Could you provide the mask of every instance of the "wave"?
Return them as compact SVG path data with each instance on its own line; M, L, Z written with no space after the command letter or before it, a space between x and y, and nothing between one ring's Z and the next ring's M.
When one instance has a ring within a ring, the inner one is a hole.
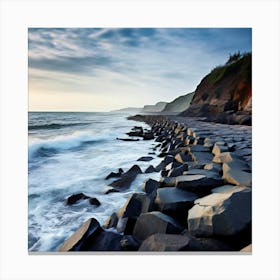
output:
M28 128L29 130L42 129L58 129L66 127L79 126L88 125L88 123L70 123L66 124L56 123L48 123L50 124L38 125L29 125Z
M60 136L54 139L37 141L29 144L28 151L29 159L36 157L49 157L61 151L70 150L81 148L87 145L93 144L98 142L102 142L107 140L111 140L113 136L111 134L103 135L81 134L76 135L64 136Z

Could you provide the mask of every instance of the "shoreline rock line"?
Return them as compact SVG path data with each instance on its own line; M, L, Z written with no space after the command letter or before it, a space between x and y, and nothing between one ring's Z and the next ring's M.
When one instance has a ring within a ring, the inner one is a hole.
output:
M112 172L106 178L118 178L109 184L110 189L105 193L126 191L138 174L160 172L161 177L158 181L150 178L139 187L139 191L132 194L121 208L110 216L102 227L97 220L92 218L87 221L59 247L59 252L78 251L172 251L236 251L247 252L252 250L252 232L251 228L252 208L252 145L251 127L238 125L234 126L204 122L199 118L186 118L171 116L136 115L128 119L144 122L150 126L150 130L144 130L141 126L137 126L126 134L130 137L143 137L140 141L153 140L156 144L155 148L151 148L162 160L158 166L151 165L143 172L136 164L125 172L121 169L116 173ZM71 200L84 199L85 194L80 194ZM153 157L145 156L137 160L148 161Z

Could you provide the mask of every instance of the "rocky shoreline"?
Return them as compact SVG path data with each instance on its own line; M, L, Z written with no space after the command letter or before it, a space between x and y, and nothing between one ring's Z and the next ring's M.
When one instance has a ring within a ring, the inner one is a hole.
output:
M140 251L144 252L177 251L234 251L251 252L252 248L251 224L252 210L252 132L250 126L236 126L205 122L198 118L190 118L171 116L136 115L130 119L147 123L151 129L146 131L140 126L134 127L131 132L127 133L130 138L119 139L125 141L133 140L142 141L154 139L156 145L151 153L156 153L162 160L158 166L149 166L144 173L160 172L161 176L160 180L149 179L141 186L142 192L132 194L121 208L110 216L102 227L94 217L88 220L58 248L60 252L81 251ZM135 165L125 172L120 169L117 173L113 172L106 177L117 179L110 184L107 193L122 191L129 188L132 181L143 171ZM98 206L98 201L77 193L74 198L69 197L66 203L75 203L76 199L89 199L93 204ZM138 160L148 161L153 157L149 155Z

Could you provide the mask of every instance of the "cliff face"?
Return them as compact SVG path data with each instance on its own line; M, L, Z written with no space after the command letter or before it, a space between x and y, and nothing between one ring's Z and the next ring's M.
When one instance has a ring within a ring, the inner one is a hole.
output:
M206 117L208 120L234 124L251 124L252 102L251 67L251 54L246 54L233 61L228 62L223 66L217 67L210 72L206 77L204 77L196 89L190 107L179 115L184 116L199 116Z
M156 113L161 112L164 108L166 106L167 102L159 102L154 105L145 105L143 108L142 113Z
M179 114L179 113L184 111L189 108L191 102L194 95L194 92L192 92L182 96L180 96L172 101L172 102L166 104L166 105L162 112L164 114Z

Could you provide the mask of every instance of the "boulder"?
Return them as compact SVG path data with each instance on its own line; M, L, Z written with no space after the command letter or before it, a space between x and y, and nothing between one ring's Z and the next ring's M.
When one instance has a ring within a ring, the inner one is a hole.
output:
M175 188L159 188L161 189L157 189L157 193L156 197L155 202L156 207L162 212L170 216L183 223L187 220L187 214L189 209L194 205L194 201L199 197L193 193L185 191Z
M133 193L127 200L125 204L118 210L117 214L119 219L124 218L131 217L136 217L140 215L141 213L145 213L148 212L151 206L151 200L146 194L138 193Z
M233 161L226 163L224 163L222 167L223 171L223 179L227 182L231 184L238 185L247 186L251 186L252 184L252 176L251 171L249 166L245 161L234 159Z
M118 172L112 172L108 175L107 175L105 179L106 179L106 180L111 178L120 177L123 172L124 172L122 168L119 168Z
M121 240L120 242L121 248L124 251L137 251L139 249L140 243L131 235L124 235Z
M122 174L120 179L117 180L108 185L114 188L114 189L121 190L128 189L138 174L141 174L142 172L139 166L138 165L134 165L126 172Z
M82 246L85 241L89 236L97 234L102 230L99 223L96 219L92 218L90 218L69 237L60 247L59 250L61 252L76 251L80 251L80 250Z
M74 194L70 196L67 198L66 199L64 202L65 205L70 205L74 204L79 200L83 199L87 199L90 198L86 195L82 193L77 193L79 194Z
M136 160L139 161L150 161L154 158L150 156L142 156L144 157L140 157L140 158Z
M160 187L174 187L176 184L176 177L162 177L160 180Z
M190 156L185 154L186 153L181 152L175 155L175 160L180 163L183 164L189 161L193 161L192 160Z
M175 220L169 216L157 211L152 211L154 212L145 213L140 215L137 220L134 228L133 235L133 236L139 240L144 240L151 235L157 233L180 233L183 229L181 225Z
M116 228L119 233L128 234L132 234L135 225L136 219L136 217L127 217L123 218L120 218L118 221Z
M137 141L141 140L140 139L126 138L117 138L119 137L115 138L118 140L130 142Z
M190 150L192 153L195 152L208 152L208 153L210 152L210 148L202 145L195 145L191 146Z
M220 186L224 184L224 182L221 178L216 176L216 175L211 176L209 175L198 174L194 175L184 175L176 177L176 181L175 186L180 189L187 191L193 192L201 196L205 195L210 193L211 189ZM202 170L205 171L207 170Z
M226 144L224 142L223 145L220 145L219 142L216 142L213 147L212 152L212 153L216 156L224 152L228 152L229 150Z
M196 200L194 206L189 210L188 217L188 229L192 235L205 237L212 236L228 236L236 234L246 228L251 221L251 189L246 187L240 187L220 193L214 193L202 198Z
M118 222L118 217L116 213L114 213L116 212L112 213L110 217L106 220L103 226L104 228L108 229L114 227L116 227Z
M100 206L101 205L100 201L96 198L89 198L89 202L91 205Z
M113 188L109 188L103 193L106 194L117 192L121 192L118 190Z
M157 171L151 164L145 171L144 173L148 174L149 173L157 172Z
M158 190L156 189L160 186L160 182L157 181L150 178L149 179L145 181L141 188L143 192L146 192L148 194L152 193L153 191Z
M188 164L186 163L184 164L183 164L176 168L170 170L167 175L169 177L175 177L179 176L183 174L183 172L188 170Z
M84 242L83 243L79 251L120 251L121 247L120 242L123 236L120 234L110 231L102 231L97 234L88 236Z
M139 251L154 251L158 252L163 251L188 251L188 250L192 241L188 236L177 234L171 234L158 233L151 235L143 241L139 249Z
M213 154L209 152L191 152L192 159L195 163L196 162L203 164L206 164L212 162L213 156Z
M167 171L171 171L170 170L178 167L182 165L182 164L176 161L175 161L173 162L172 162L165 166L165 170Z
M143 140L150 140L154 139L154 137L153 133L149 132L145 132L143 135Z

